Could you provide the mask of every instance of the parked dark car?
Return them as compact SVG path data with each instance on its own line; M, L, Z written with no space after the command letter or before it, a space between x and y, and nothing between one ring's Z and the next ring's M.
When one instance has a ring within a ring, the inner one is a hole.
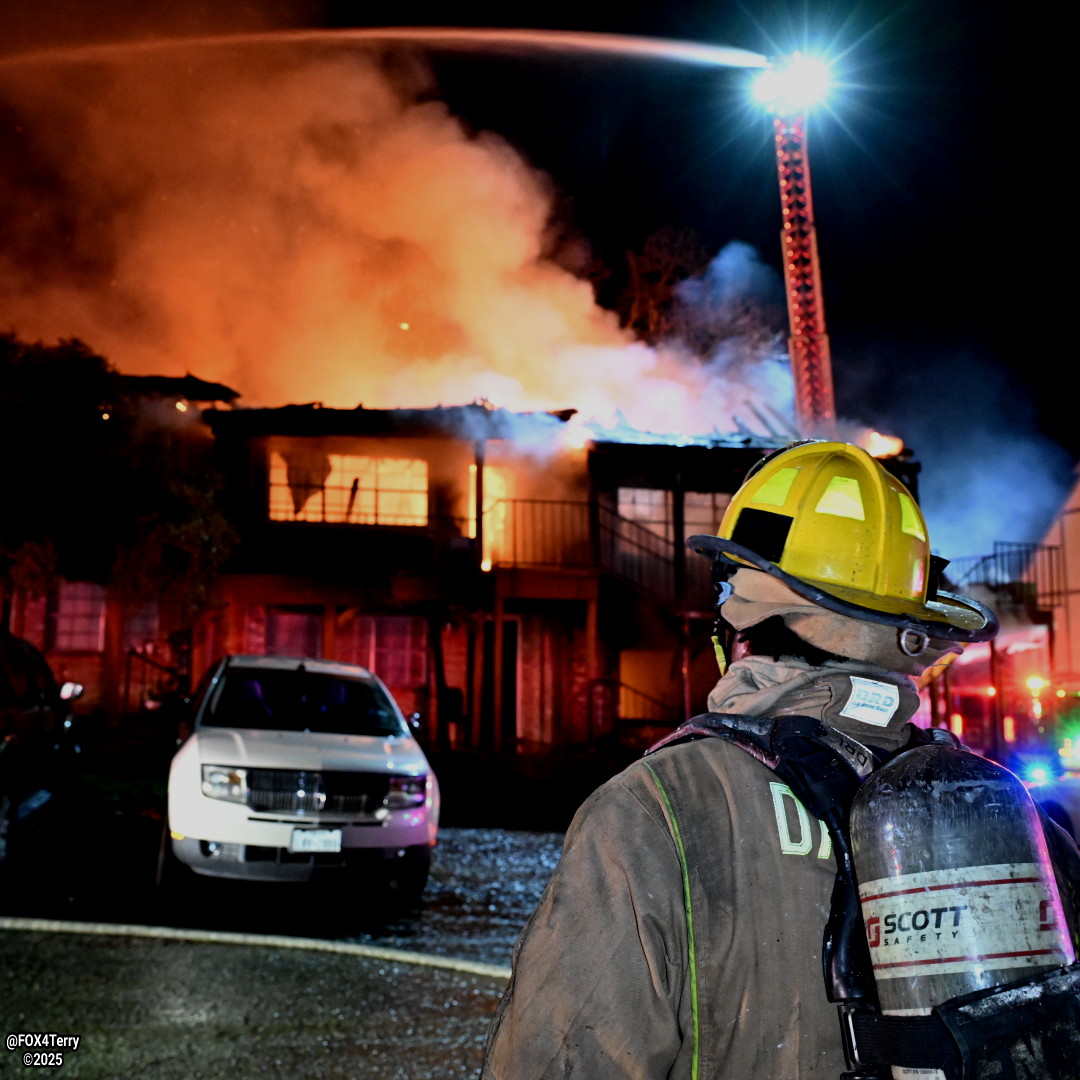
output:
M74 780L77 751L71 724L70 702L81 694L83 687L72 682L59 686L43 654L28 642L0 629L0 876L9 869L21 846L50 809L54 809Z

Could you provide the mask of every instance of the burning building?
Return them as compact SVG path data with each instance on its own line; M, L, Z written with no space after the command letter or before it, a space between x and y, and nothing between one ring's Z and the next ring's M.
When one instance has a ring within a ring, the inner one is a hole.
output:
M190 367L241 391L252 408L212 408L203 414L239 543L219 580L215 608L201 617L181 657L162 646L174 624L168 612L122 612L105 586L71 583L72 608L14 606L14 621L51 648L69 624L86 630L63 638L65 664L95 668L81 677L111 713L126 712L148 694L156 664L198 671L221 651L301 652L358 661L376 668L406 704L427 716L433 740L446 747L557 748L618 736L626 721L667 722L681 715L713 678L712 661L691 631L712 605L682 547L684 534L715 528L727 497L755 458L790 435L791 373L774 328L705 355L677 346L643 344L600 304L583 274L587 246L555 221L556 184L493 132L475 131L437 98L433 74L416 54L375 48L328 33L301 41L280 35L64 49L10 58L0 65L0 93L27 168L2 177L13 227L0 258L4 317L28 339L78 336L133 376L178 375ZM620 428L706 435L690 443L676 435L648 447L625 441ZM552 409L565 401L595 424L590 430ZM506 407L439 406L485 396ZM750 283L745 251L727 271ZM746 295L721 287L721 295L741 313ZM285 405L314 397L333 407Z
M133 377L179 376L193 364L207 377L241 389L250 409L209 409L204 416L240 543L221 578L217 608L201 618L182 657L161 646L174 623L167 612L124 613L104 585L72 582L70 603L16 601L12 621L75 666L109 712L125 712L148 694L155 664L198 670L222 649L314 652L370 663L429 723L443 745L559 747L611 732L619 715L651 719L682 713L693 681L686 620L708 602L691 598L682 534L715 525L724 498L791 411L791 374L772 332L716 356L644 345L620 325L582 274L587 246L555 221L557 186L498 134L474 130L438 99L433 75L416 53L381 49L329 33L300 41L283 34L69 48L9 57L0 64L0 93L18 149L5 160L28 164L3 174L8 238L0 255L3 317L27 340L77 337ZM736 431L687 446L624 447L549 411L565 401L595 422L669 432ZM734 418L764 415L764 436L746 431ZM497 399L507 410L438 403ZM285 405L315 397L334 408Z
M595 300L585 245L556 222L556 184L497 134L474 130L438 100L433 75L415 55L375 50L328 33L301 41L282 35L70 48L12 57L0 64L0 98L11 115L4 223L11 223L0 261L3 317L28 338L88 340L133 378L182 373L191 363L259 407L206 409L202 414L238 543L189 642L168 643L179 625L166 610L124 611L105 585L68 582L59 601L16 598L13 624L46 645L117 714L148 698L157 672L198 672L222 651L291 652L357 661L377 669L406 706L424 714L438 747L501 750L557 749L605 740L635 742L700 706L716 672L707 642L712 600L703 563L684 551L686 534L712 531L750 464L795 433L792 370L771 322L747 327L747 309L777 293L778 279L748 248L730 245L682 298L731 332L709 349L639 341ZM433 404L486 396L507 406ZM643 441L641 431L694 434ZM591 424L556 410L572 403ZM335 407L282 404L315 398ZM788 155L780 176L800 171Z
M311 405L267 409L213 410L205 414L228 485L229 512L243 539L220 581L220 606L201 624L194 647L197 662L224 652L270 652L327 656L375 668L405 706L426 717L430 741L441 749L542 752L604 742L635 744L701 704L716 675L707 633L712 604L707 568L685 550L685 535L715 529L729 498L752 463L781 440L741 436L686 445L581 440L567 413L515 413L479 404L431 409L334 409Z
M165 685L186 686L224 652L322 656L377 670L406 710L420 714L433 750L530 755L609 747L633 752L684 717L700 711L717 674L709 642L714 600L706 562L685 547L687 535L715 532L731 496L755 461L790 440L790 433L738 433L693 439L608 431L583 423L574 410L517 412L483 403L434 408L330 408L317 403L241 409L229 387L197 380L118 376L155 411L184 416L189 448L224 480L220 506L238 540L215 581L211 601L193 623L165 603L124 604L122 582L63 581L48 596L15 590L10 627L45 649L59 672L89 686L89 703L129 717L156 703ZM999 645L975 647L955 666L927 686L926 723L956 726L961 715L966 739L989 752L993 738L1005 739L1007 697L988 703L985 686L1007 687L1003 673L1037 626L1044 639L1048 627L1028 610L1040 599L1016 566L995 569L995 594L984 598L1001 613L1007 631ZM954 564L951 580L963 591L990 582L986 560ZM885 461L914 491L918 465L903 451Z
M59 674L88 686L84 709L100 708L113 717L147 716L167 689L184 689L224 652L320 656L360 664L378 671L406 710L422 715L431 745L442 751L541 753L600 746L638 747L702 704L717 675L709 641L713 599L707 564L684 547L686 535L716 530L728 500L752 464L789 437L740 434L698 439L602 437L567 411L515 412L486 404L410 409L330 408L315 404L239 409L230 387L192 379L116 376L124 391L140 397L142 413L182 418L171 430L176 454L201 461L224 481L219 503L236 539L201 613L194 622L164 598L131 604L125 594L125 569L111 579L57 581L45 591L16 586L9 597L8 626L46 651Z

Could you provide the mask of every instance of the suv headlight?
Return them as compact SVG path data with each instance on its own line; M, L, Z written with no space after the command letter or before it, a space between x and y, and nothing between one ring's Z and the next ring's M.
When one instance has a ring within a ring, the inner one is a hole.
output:
M427 789L427 775L422 775L417 777L403 776L391 776L389 790L385 802L386 807L391 810L397 810L406 809L423 805L426 801Z
M208 797L243 803L247 800L247 782L246 769L209 765L202 765L202 793Z

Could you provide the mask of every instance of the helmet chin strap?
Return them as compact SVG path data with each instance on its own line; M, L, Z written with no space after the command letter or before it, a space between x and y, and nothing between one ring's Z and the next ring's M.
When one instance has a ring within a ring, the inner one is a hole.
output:
M732 594L733 590L729 581L717 579L713 581L716 593L714 626L711 638L714 654L721 677L726 674L729 663L732 658L728 655L732 647L733 631L724 619L721 610L722 605Z
M929 644L929 635L922 631L909 627L898 630L898 641L899 647L904 654L911 657L918 657L925 652Z

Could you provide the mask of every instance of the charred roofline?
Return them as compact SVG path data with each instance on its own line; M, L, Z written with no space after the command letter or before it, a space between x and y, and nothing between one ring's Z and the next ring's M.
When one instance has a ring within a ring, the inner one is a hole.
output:
M128 393L139 396L155 396L177 398L198 402L221 402L231 405L241 394L224 384L206 381L189 374L182 377L173 377L153 375L136 375L118 374L114 377L121 389Z
M304 437L327 436L408 437L432 435L471 440L541 440L546 433L553 434L578 411L571 408L546 412L515 412L481 403L423 408L371 409L359 406L353 409L328 408L316 402L269 408L242 408L204 411L202 418L216 434L240 438L253 438L277 435ZM675 450L692 447L719 449L747 449L767 452L786 445L791 439L774 434L762 435L742 429L738 433L690 438L652 434L627 427L615 436L598 430L589 441L595 445L664 447Z
M517 413L480 404L426 408L390 409L369 409L359 406L354 409L325 408L317 402L256 409L208 410L203 413L203 419L215 433L246 437L274 435L310 436L354 435L389 436L444 435L472 439L512 439L526 423L536 429L557 429L575 413L572 409L551 413Z

